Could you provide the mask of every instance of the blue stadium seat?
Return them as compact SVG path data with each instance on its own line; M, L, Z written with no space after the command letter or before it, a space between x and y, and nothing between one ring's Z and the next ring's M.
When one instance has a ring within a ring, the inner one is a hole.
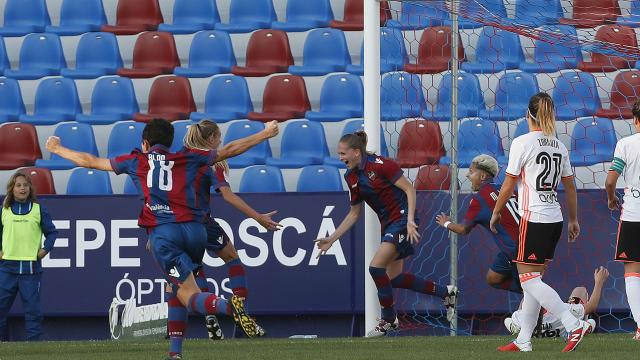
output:
M629 16L619 16L617 19L617 24L620 25L632 27L640 27L640 2L636 1L631 1L630 14Z
M244 153L235 157L228 159L229 168L242 168L253 165L261 164L265 164L266 158L271 157L272 153L268 140L263 142L253 147ZM255 134L261 131L265 128L264 123L246 120L242 120L231 123L227 129L224 139L224 144Z
M364 130L364 120L360 119L356 119L346 123L341 134L341 137L347 134L356 133L354 132ZM385 131L381 124L380 129L380 145L381 151L377 152L383 156L388 157L388 149L384 135ZM324 164L340 168L346 168L345 164L337 158L329 157L329 156L324 159Z
M560 0L516 0L515 9L515 22L519 25L523 25L531 27L536 27L546 25L557 24L559 19L564 16Z
M138 104L131 79L117 76L100 78L96 83L93 90L91 104L91 114L79 114L75 117L77 121L96 125L109 124L117 121L133 119L133 114L139 112Z
M66 63L61 43L59 37L54 34L42 33L40 34L30 34L25 37L22 44L19 57L19 68L16 70L7 69L3 72L5 76L23 80L30 79L38 79L47 76L59 75L62 68L66 68Z
M307 120L289 122L284 131L281 141L281 147L280 158L267 158L266 165L276 166L280 168L298 168L309 165L318 165L323 163L324 158L329 156L324 130L321 124L316 122L311 122Z
M221 22L215 0L176 0L173 9L173 24L164 23L159 25L158 31L170 32L174 34L188 34L197 32L201 30L210 30L214 29L216 24Z
M123 193L125 195L140 195L140 192L131 177L127 175L127 177L125 181Z
M48 12L46 0L6 0L4 10L4 22L2 27L0 27L0 36L9 37L16 37L23 36L30 33L36 33L45 31L45 27L51 24Z
M11 66L7 55L6 47L4 39L0 35L0 74L2 74L5 70L10 69Z
M340 72L345 70L346 66L351 64L351 60L345 37L342 30L329 28L311 30L308 34L304 46L302 66L289 66L288 72L292 74L304 76L318 76L333 72Z
M246 80L242 76L228 75L223 76L214 77L209 84L205 98L205 112L192 112L190 116L191 120L198 121L204 119L211 119L217 122L225 122L236 119L245 119L248 113L253 111L253 106Z
M315 192L338 191L343 191L342 178L337 167L326 165L313 165L311 166L304 167L298 179L297 188L297 192Z
M468 1L460 2L458 10L459 15L459 28L464 29L470 29L482 27L484 25L471 19L464 15L469 15L475 18L483 19L487 22L498 22L502 19L507 19L507 12L503 0L474 0L472 1ZM451 26L453 21L449 19L444 21L444 26Z
M510 72L505 74L499 79L495 93L495 106L490 110L481 110L479 114L481 118L493 120L512 120L524 117L526 109L529 101L532 96L539 92L539 87L535 75L529 73L519 72Z
M615 130L611 119L605 118L590 117L579 119L572 132L571 136L570 161L573 166L587 166L599 163L608 162L612 160L617 140Z
M236 65L236 60L232 45L231 39L227 33L222 31L213 30L199 32L194 36L191 45L189 55L189 63L188 67L177 67L173 70L175 75L187 77L207 77L222 73L229 73L232 67Z
M472 73L493 73L500 72L505 70L518 68L519 64L524 61L524 56L518 34L492 27L487 26L482 29L476 48L476 61L472 62L463 62L461 65L462 70Z
M272 0L231 0L229 12L229 23L219 23L215 25L216 30L220 30L232 33L245 33L260 29L266 29L271 27L271 23L277 20Z
M98 170L82 168L77 168L72 171L68 181L66 195L109 195L113 194L108 172Z
M113 158L122 155L128 154L136 148L141 148L142 134L145 124L143 123L131 121L125 121L123 122L118 122L112 129L108 139L107 156L109 158Z
M423 29L428 27L439 26L443 25L445 20L449 20L449 14L443 10L445 1L441 0L425 2L417 2L403 1L400 13L400 18L396 20L388 20L386 24L387 27L392 27L399 28L403 30L412 30Z
M60 26L52 26L50 25L46 27L46 32L50 33L54 33L62 36L67 35L79 35L87 32L100 31L101 27L107 23L102 0L63 0L61 7L60 22Z
M458 98L458 118L473 117L478 116L479 112L485 108L485 104L478 78L473 74L460 72L458 76L458 87L459 91ZM452 116L451 111L451 73L448 73L443 76L438 88L438 98L437 103L433 112L429 110L425 110L422 115L425 118L440 121L450 121Z
M182 120L178 121L171 122L174 129L174 137L173 142L171 148L170 148L172 152L176 152L183 148L184 144L184 138L187 132L189 127L195 124L195 122L188 120Z
M5 78L0 78L0 123L18 121L20 116L25 114L25 106L23 101L19 84L15 79Z
M364 109L364 93L362 81L360 77L356 75L346 74L335 74L327 77L323 84L320 97L320 111L306 111L305 116L308 120L327 122L340 121L350 118L362 117Z
M75 69L66 68L61 70L61 76L77 79L91 79L106 75L114 75L118 69L123 67L123 62L120 54L118 42L116 36L111 33L101 32L85 33L80 39L76 52L76 65Z
M526 119L526 118L519 121L516 127L516 129L513 137L514 139L520 136L527 134L529 131L528 123Z
M547 41L539 40L535 40L534 53L534 63L521 62L520 69L524 71L537 73L546 72L556 72L565 69L573 69L577 67L579 62L583 60L581 51L578 42L577 33L574 27L567 25L551 25L541 27L541 32L547 32L550 34L545 36Z
M395 72L387 75L382 79L381 88L381 120L386 121L403 119L409 117L416 117L421 116L422 111L427 108L420 78L418 75L401 72Z
M404 64L409 62L402 31L396 28L382 27L380 31L380 72L383 73L394 71L400 71L404 69ZM360 53L360 63L357 65L353 64L346 67L347 72L361 76L364 75L364 41L362 42Z
M469 167L474 157L481 154L488 154L494 157L501 164L507 164L507 159L504 155L500 134L497 126L495 122L489 120L477 119L469 119L462 122L459 129L458 151L458 165L464 168ZM440 159L440 164L448 165L452 162L448 156Z
M286 192L282 175L282 174L279 168L271 166L259 165L248 167L244 172L239 187L239 192L254 192L252 193L261 192L267 193L276 192Z
M93 130L91 125L74 122L67 122L57 126L53 135L60 137L62 145L75 151L86 152L98 157L98 152ZM51 159L47 160L36 160L35 166L56 170L70 169L76 167L72 162L61 157L55 154L51 154Z
M305 31L316 28L328 27L330 22L334 18L330 2L330 0L316 0L312 1L302 0L288 0L286 10L286 22L277 21L271 24L273 29L291 32L298 32Z
M556 108L556 116L558 120L569 120L581 117L594 115L601 106L596 81L593 75L589 73L576 71L569 71L561 74L555 81L555 87L552 93L552 97Z
M34 115L21 115L19 118L20 122L29 123L33 125L51 125L66 121L72 121L76 119L76 115L82 113L82 108L79 100L75 83L73 79L63 78L48 78L40 82L36 91L34 110Z

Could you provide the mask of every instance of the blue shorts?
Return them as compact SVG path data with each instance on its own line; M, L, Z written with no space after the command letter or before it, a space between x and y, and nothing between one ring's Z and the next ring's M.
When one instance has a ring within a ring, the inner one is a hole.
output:
M166 280L174 286L182 284L194 270L198 268L202 262L206 245L207 238L205 228L202 223L194 222L188 222L186 223L172 223L160 225L151 229L149 238L152 252L154 258L160 267Z
M413 246L407 237L407 226L405 222L397 222L388 225L382 232L382 237L381 241L391 243L395 245L398 255L396 260L403 259L414 254L415 251Z
M225 232L219 224L213 219L209 217L209 218L203 223L206 229L207 237L207 244L206 249L213 252L217 253L227 246L229 242L229 238Z
M510 277L515 281L519 281L519 276L516 263L512 261L512 257L508 255L503 252L499 252L496 256L490 268L492 270L495 272L505 276Z

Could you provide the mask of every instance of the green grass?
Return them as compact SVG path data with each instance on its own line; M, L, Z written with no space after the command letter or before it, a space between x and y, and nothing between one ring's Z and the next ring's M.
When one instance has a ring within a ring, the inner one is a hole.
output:
M189 340L185 342L184 351L185 359L219 359L224 360L247 359L255 360L286 359L325 359L330 360L343 359L352 360L397 359L402 360L423 359L504 359L517 358L544 359L557 357L577 359L640 359L640 341L633 341L630 334L616 335L602 335L596 334L587 338L576 352L568 354L560 354L565 342L558 339L534 339L534 352L526 354L508 354L498 353L495 348L506 343L512 338L494 336L452 337L401 337L377 339L347 338L330 338L313 340L295 339L228 340L217 342L206 340ZM165 359L168 341L150 341L100 341L21 343L0 343L0 360L29 360L80 359L84 360L137 359Z

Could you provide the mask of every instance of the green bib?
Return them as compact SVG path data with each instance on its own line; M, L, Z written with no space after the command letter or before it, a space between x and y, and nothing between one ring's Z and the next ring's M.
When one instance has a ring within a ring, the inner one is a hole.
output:
M3 260L33 261L37 260L37 254L41 246L43 233L40 224L41 218L40 205L34 202L29 213L22 215L18 215L14 214L11 208L3 208L1 221L3 226L2 241Z

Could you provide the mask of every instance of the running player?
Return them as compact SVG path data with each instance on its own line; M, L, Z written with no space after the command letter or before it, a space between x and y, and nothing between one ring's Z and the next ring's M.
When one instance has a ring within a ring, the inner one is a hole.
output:
M526 116L530 132L513 140L510 151L506 177L495 206L490 222L491 229L495 234L504 208L511 197L518 182L518 195L519 213L521 217L516 261L524 297L522 308L522 328L515 341L499 348L499 351L532 351L530 339L535 328L541 306L553 315L559 318L569 333L568 342L562 352L573 351L592 329L591 324L575 317L571 312L568 305L563 302L555 290L542 281L542 274L546 263L553 259L556 245L562 233L563 224L561 207L558 201L556 189L561 179L565 189L568 206L569 220L568 224L569 242L574 242L581 231L577 219L577 195L567 149L555 136L555 109L551 97L545 93L538 93L530 99Z
M458 290L454 285L443 286L409 273L403 273L403 259L414 253L413 244L419 242L420 236L415 216L416 194L415 189L403 174L401 168L392 160L366 152L367 137L364 132L360 131L353 134L344 135L340 140L338 147L339 158L346 164L348 169L345 176L350 192L351 207L349 212L334 233L328 237L315 240L320 251L319 256L323 254L348 230L356 223L363 207L362 202L366 202L377 214L381 224L382 235L381 244L370 264L369 271L377 287L379 301L382 308L382 315L376 327L368 333L366 337L378 337L398 328L398 320L394 309L393 288L401 288L408 289L442 298L445 304L450 319Z
M637 237L640 232L640 99L634 105L632 110L636 134L620 139L617 143L614 153L614 158L605 183L608 200L608 206L611 211L622 207L618 229L615 260L623 263L625 276L625 289L632 315L637 328L633 339L640 340L640 242ZM616 185L621 174L626 186L624 192L624 204L620 206L620 202L615 193Z

